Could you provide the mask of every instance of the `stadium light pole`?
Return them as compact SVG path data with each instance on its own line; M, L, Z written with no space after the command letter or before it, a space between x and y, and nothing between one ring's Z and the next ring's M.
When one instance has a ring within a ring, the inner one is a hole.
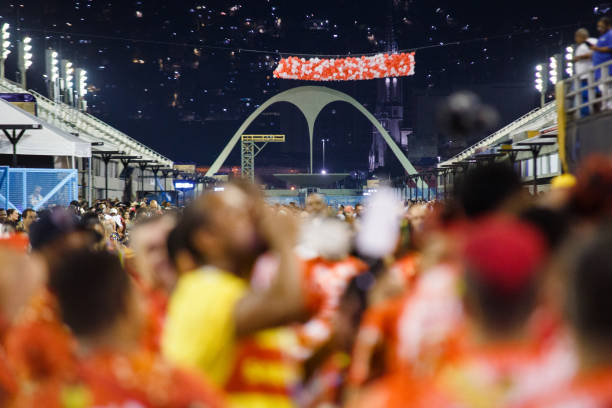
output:
M554 87L560 78L559 71L560 67L559 60L560 55L556 54L555 55L549 58L549 78L550 82Z
M87 109L87 103L84 98L87 92L87 71L78 67L76 70L76 88L78 100L77 101L77 107L79 110L86 111Z
M60 76L59 69L59 54L52 49L47 49L45 52L45 66L46 76L48 87L48 95L51 100L57 102L57 98L59 93L59 84L58 84Z
M18 66L20 74L21 83L22 89L27 89L27 85L26 76L28 70L32 64L32 60L33 54L30 52L32 51L31 38L26 36L22 40L18 42Z
M69 105L72 105L74 80L74 70L72 62L66 59L62 59L60 65L60 85L63 90L64 96L64 102Z
M5 62L8 56L11 52L10 48L11 44L10 40L10 31L9 33L10 24L6 22L2 24L0 32L0 80L3 80L5 76Z
M538 64L535 68L535 88L540 94L540 104L542 108L545 103L545 97L548 87L548 71L544 68L543 64Z
M566 51L565 58L565 73L568 77L572 77L574 74L574 66L573 62L574 54L574 49L572 46L568 46L565 50Z

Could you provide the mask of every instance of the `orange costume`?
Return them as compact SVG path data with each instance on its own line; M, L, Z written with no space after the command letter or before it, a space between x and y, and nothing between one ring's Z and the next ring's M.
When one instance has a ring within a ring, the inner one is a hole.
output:
M579 376L568 385L554 390L537 397L525 403L515 406L522 408L563 408L568 407L577 408L608 407L612 406L612 369L606 369L591 373Z
M440 393L459 406L480 406L485 402L490 407L506 406L524 401L545 390L554 390L568 382L574 371L574 365L567 355L555 349L544 349L534 344L498 343L463 353L458 357L447 362L444 367L435 377L433 385Z
M417 252L412 252L400 258L394 262L390 269L390 272L400 277L400 278L405 284L406 288L411 287L414 283L417 277L418 270L419 256Z
M311 259L303 262L304 280L306 296L310 307L314 310L314 316L298 329L298 334L304 353L305 358L329 339L332 330L331 325L332 319L337 311L341 298L351 279L367 270L367 265L359 259L353 257L349 257L341 261L330 261L320 258Z
M5 342L8 361L16 373L19 383L39 382L56 377L58 373L69 372L75 364L75 354L76 341L70 331L61 320L59 308L54 295L47 289L42 289L38 294L34 296L27 307L20 315L15 323L8 331ZM147 307L146 322L142 342L143 348L156 353L159 349L159 340L162 328L162 322L165 309L164 297L149 295L147 299Z
M8 406L16 395L19 389L16 372L10 363L5 348L5 338L11 326L10 319L3 315L6 311L0 309L0 407ZM3 256L13 257L17 253L22 254L26 252L29 246L29 240L26 234L16 234L9 237L0 238L0 248L3 252ZM4 287L4 282L0 280L0 289L7 290L12 290L10 284ZM9 271L2 270L0 273L0 279L8 277Z
M416 371L429 373L437 367L442 359L453 347L454 335L461 327L464 321L464 315L459 294L460 278L458 268L450 264L442 264L433 268L423 275L418 277L414 285L403 297L386 301L366 311L356 341L353 353L353 361L349 375L349 382L354 386L360 386L372 377L371 364L375 351L379 346L384 345L385 355L384 373L389 374L401 371L408 372Z
M196 375L175 369L150 352L143 352L128 356L111 352L98 352L79 361L72 372L54 378L50 378L37 386L21 393L16 400L15 407L22 408L38 406L52 408L84 408L94 406L99 407L136 406L163 408L186 408L198 406L213 407L224 407L223 398Z
M272 329L262 330L239 339L236 344L232 368L228 378L224 385L224 389L228 394L228 400L231 406L244 407L293 407L293 396L298 386L301 375L301 368L298 363L297 356L299 347L296 334L292 327L280 327ZM259 258L253 270L251 281L252 287L258 290L266 290L278 269L278 260L275 256L267 254Z
M9 362L13 367L20 383L40 382L64 372L71 370L75 362L74 353L76 343L68 328L61 322L57 303L55 297L46 289L42 289L30 302L26 308L20 315L12 328L8 331L5 342L7 354Z
M17 392L17 381L13 370L8 361L2 342L4 329L6 327L5 320L0 314L0 406L4 406L8 404L8 401L12 400Z
M568 382L573 372L573 365L566 357L554 350L544 350L536 345L512 343L500 343L463 352L446 360L437 373L431 376L415 377L405 372L397 372L373 382L349 406L353 408L376 406L391 408L396 407L512 407L517 406L524 407L520 404L547 390L556 390ZM545 405L534 404L527 407L544 407Z
M168 305L169 297L167 291L161 288L156 288L141 275L137 272L134 264L132 251L129 248L124 251L123 256L126 271L131 278L135 287L142 295L145 301L146 309L146 317L143 338L143 347L151 351L156 353L161 350L161 337L163 330Z

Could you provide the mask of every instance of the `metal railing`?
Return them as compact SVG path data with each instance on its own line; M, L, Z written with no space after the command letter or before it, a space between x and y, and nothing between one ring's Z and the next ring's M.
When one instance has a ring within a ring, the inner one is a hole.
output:
M161 165L172 166L173 162L169 159L146 146L95 117L63 103L53 101L35 91L31 90L26 91L17 84L5 79L0 79L0 89L3 88L10 92L19 93L27 92L31 94L36 98L38 115L43 119L57 126L63 130L69 132L85 133L104 141L115 145L127 153L140 155L149 160L157 160Z
M473 145L467 148L458 154L440 164L440 166L450 165L467 159L480 150L494 145L506 136L515 132L521 128L535 121L548 116L553 120L556 113L556 101L551 101L543 107L534 109L507 125Z
M612 60L588 70L586 73L581 73L563 81L566 91L566 111L568 118L578 119L598 112L599 111L612 108L612 77L609 72L612 70ZM595 74L598 70L601 72L599 80L595 80Z
M73 169L44 169L10 168L0 165L0 208L8 209L13 208L22 212L27 208L31 208L37 211L54 205L67 206L72 201L78 199L78 171Z

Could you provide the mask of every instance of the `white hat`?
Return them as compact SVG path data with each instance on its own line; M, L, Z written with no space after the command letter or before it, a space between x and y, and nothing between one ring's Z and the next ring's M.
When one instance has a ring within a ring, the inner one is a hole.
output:
M116 208L112 208L111 210L110 208L110 214L114 214L114 215L118 214L118 212Z

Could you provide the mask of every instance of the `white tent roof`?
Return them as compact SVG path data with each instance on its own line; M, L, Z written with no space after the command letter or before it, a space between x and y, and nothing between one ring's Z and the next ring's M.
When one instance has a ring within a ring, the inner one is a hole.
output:
M40 124L43 129L38 129L26 130L24 134L17 145L17 154L28 155L61 156L91 157L91 147L90 143L80 139L13 105L0 98L0 124L5 125L29 125ZM0 132L0 154L12 154L13 150L12 144L4 134L4 132Z
M94 142L101 142L105 143L101 146L92 146L92 150L99 151L116 151L121 150L115 144L100 140L100 139L85 133L79 133L76 137L83 142L86 142L90 144Z

